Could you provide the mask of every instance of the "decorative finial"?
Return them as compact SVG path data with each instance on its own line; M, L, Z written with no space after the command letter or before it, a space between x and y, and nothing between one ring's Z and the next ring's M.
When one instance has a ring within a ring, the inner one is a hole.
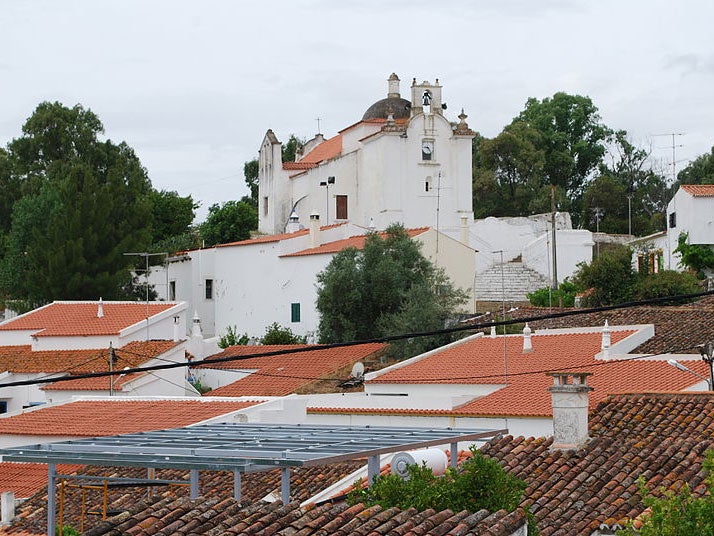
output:
M526 323L523 329L523 353L529 353L533 351L531 336L532 331L528 324Z
M99 299L98 306L97 314L97 318L104 318L103 303L101 296Z

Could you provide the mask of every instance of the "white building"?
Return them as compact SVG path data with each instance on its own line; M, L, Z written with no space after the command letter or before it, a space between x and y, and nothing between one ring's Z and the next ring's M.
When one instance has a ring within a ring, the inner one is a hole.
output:
M667 206L667 227L665 231L631 241L630 245L634 251L633 263L635 268L652 273L665 269L670 270L681 270L679 254L674 252L677 247L680 234L688 233L688 244L714 246L714 185L681 185Z
M217 246L213 248L190 251L168 260L167 267L168 274L155 269L150 277L160 291L162 281L169 280L169 299L183 299L200 319L203 332L207 337L225 334L228 328L235 326L238 332L260 338L269 325L276 322L300 335L308 335L312 340L320 319L315 305L317 296L316 275L325 269L336 253L350 247L363 248L365 234L370 230L347 222L320 227L318 218L314 218L310 228ZM409 234L421 244L424 255L444 270L456 286L467 291L472 290L477 252L457 240L429 228L408 229ZM470 299L464 306L464 312L473 312L474 300Z

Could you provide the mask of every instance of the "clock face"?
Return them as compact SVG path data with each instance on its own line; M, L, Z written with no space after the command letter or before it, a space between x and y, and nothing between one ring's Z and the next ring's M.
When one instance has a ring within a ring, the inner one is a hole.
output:
M432 140L422 140L422 160L431 160L433 155L434 143Z

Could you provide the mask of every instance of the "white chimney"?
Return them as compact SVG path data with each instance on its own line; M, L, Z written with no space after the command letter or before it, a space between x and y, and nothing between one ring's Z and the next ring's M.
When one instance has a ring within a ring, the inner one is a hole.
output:
M376 226L373 217L370 217L369 226L368 224L368 229L370 232L374 232L376 230Z
M99 299L98 306L97 314L97 318L102 318L104 317L103 304L101 296Z
M300 227L299 222L299 217L294 210L290 215L286 229L286 233L293 233L299 231Z
M314 210L310 215L310 239L311 247L318 247L320 244L320 215Z
M553 377L554 383L548 390L551 394L552 400L554 440L551 449L568 450L577 449L588 441L588 424L589 392L594 389L587 385L587 377L593 373L581 372L555 372L546 374Z
M529 353L533 351L531 336L532 331L526 322L523 332L523 353Z
M180 315L179 317L178 315L173 317L174 322L173 339L174 342L178 342L181 340L181 336Z
M460 240L464 245L469 245L469 235L468 218L465 214L460 217L461 227L460 226L461 235Z
M15 494L11 491L5 491L0 496L0 521L2 525L8 525L15 519Z
M495 326L491 326L490 335L491 338L496 338L497 336L496 326L494 325Z
M608 321L606 320L602 330L602 340L601 344L602 354L602 358L605 359L609 358L609 351L611 344L611 331L609 327Z
M197 311L194 311L194 316L192 320L192 324L191 337L197 337L203 339L202 328L201 329L200 319L198 315Z

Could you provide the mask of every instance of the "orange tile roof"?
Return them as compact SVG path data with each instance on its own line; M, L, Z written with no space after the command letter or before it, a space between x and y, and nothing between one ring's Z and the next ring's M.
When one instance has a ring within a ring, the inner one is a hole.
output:
M297 162L288 164L295 164L307 167L287 167L283 163L283 169L305 169L309 166L313 167L326 160L332 159L340 154L342 150L342 135L339 134L327 140L326 140L318 145L311 151Z
M110 391L110 377L98 377L96 378L89 378L71 379L64 381L58 381L40 388L47 391ZM133 373L114 377L112 385L114 389L119 390L128 383L144 376L149 373Z
M304 170L313 168L319 165L316 163L304 162L283 162L282 166L284 170Z
M94 437L167 429L188 426L215 417L252 406L260 402L254 401L157 400L122 400L118 398L113 400L85 400L43 408L9 417L0 419L0 434Z
M283 257L292 257L312 255L323 254L329 254L336 253L348 248L363 249L367 235L357 235L348 238L323 244L317 247L307 249L280 256ZM423 228L408 229L407 232L410 237L413 238L429 230L428 226ZM382 232L378 234L382 237L386 236L386 233Z
M231 362L203 366L207 368L219 368L225 370L253 370L257 371L241 379L210 392L207 396L283 396L293 393L300 388L308 385L323 377L384 350L387 345L379 343L372 343L341 348L317 349L304 352L281 355L248 358ZM303 345L268 345L264 346L233 346L212 357L219 358L233 356L244 356L264 352L270 352L298 348Z
M479 384L506 385L489 395L478 398L442 414L458 416L552 416L551 400L547 388L552 385L552 379L544 374L550 370L570 370L594 373L588 382L594 389L589 399L591 408L609 394L637 391L681 391L698 382L694 377L671 366L664 360L649 360L611 361L597 360L593 357L600 351L601 333L533 334L533 353L522 354L522 336L505 337L509 376L504 380L504 338L481 337L435 354L405 367L388 372L372 380L370 384L393 383L416 384ZM699 361L687 361L687 366L702 375L707 375L705 364ZM612 344L633 333L632 331L613 331ZM436 414L429 410L404 410L416 415ZM313 407L312 412L334 412L336 408L321 410ZM397 410L379 410L383 413Z
M46 464L38 463L28 463L0 462L0 493L10 491L15 493L16 498L28 498L47 485L48 467ZM59 464L56 468L58 473L63 474L69 474L74 472L83 467L82 465L64 464Z
M157 302L147 304L139 302L102 302L104 315L101 319L97 317L98 307L99 302L54 302L50 304L10 320L0 325L0 331L23 330L42 330L35 335L39 337L52 336L71 336L116 335L122 330L146 319L147 309L151 317L152 316L174 307L175 303Z
M100 349L33 351L30 345L26 346L0 346L0 372L8 371L15 373L50 373L65 372L72 374L107 371L109 352L108 348ZM134 341L116 349L117 362L115 368L135 367L166 352L180 343L164 340L153 341Z
M215 247L227 247L249 245L264 243L271 243L303 236L309 234L309 229L305 228L291 233L285 233L270 235L266 235L240 241L216 245ZM332 224L319 228L322 230L332 229L346 224L346 222L341 222L339 223Z
M682 185L681 188L690 194L695 197L714 197L714 184L697 184L695 185Z

